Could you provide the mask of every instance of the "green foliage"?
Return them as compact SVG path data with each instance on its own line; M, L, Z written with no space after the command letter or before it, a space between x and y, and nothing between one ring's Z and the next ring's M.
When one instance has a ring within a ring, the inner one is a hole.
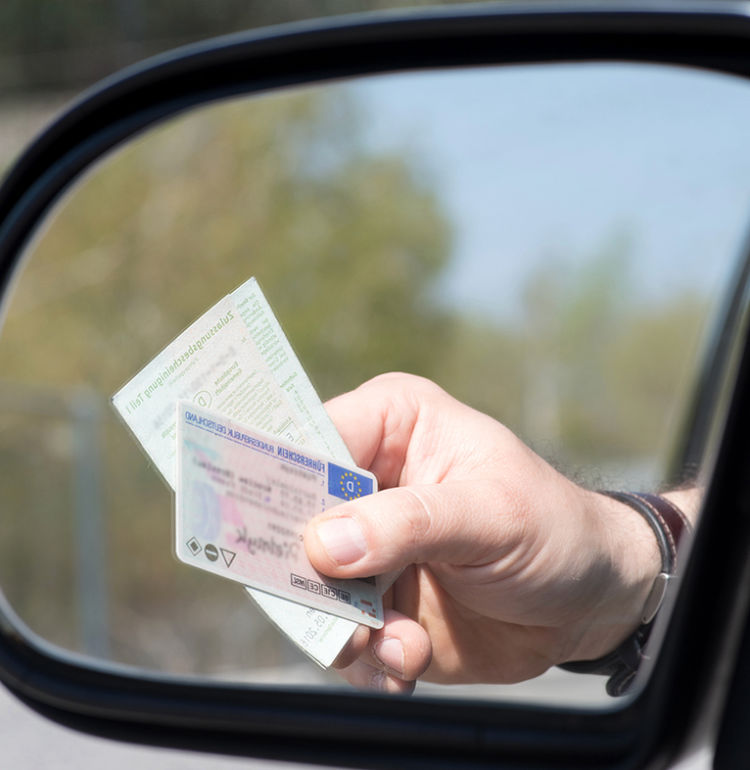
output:
M211 304L250 276L256 274L324 396L355 385L383 369L411 368L429 375L431 358L422 340L441 333L447 318L427 300L427 292L448 259L450 240L447 224L433 193L419 185L403 158L369 156L356 145L345 105L302 95L294 98L227 105L164 128L112 158L105 173L96 173L65 203L25 271L8 321L7 334L22 343L5 349L7 370L17 377L94 385L105 393L114 389ZM79 341L72 345L59 349L62 338ZM23 341L35 339L32 356Z

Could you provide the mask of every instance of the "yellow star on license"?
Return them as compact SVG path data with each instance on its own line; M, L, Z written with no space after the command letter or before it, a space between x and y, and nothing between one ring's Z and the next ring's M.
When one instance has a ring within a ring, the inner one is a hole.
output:
M356 474L346 470L340 477L340 488L343 495L346 499L355 499L362 496L361 484ZM352 477L349 479L346 477Z

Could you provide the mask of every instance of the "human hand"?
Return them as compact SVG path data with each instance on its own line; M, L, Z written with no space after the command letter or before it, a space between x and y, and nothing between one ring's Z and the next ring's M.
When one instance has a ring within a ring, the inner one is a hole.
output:
M616 647L639 623L640 612L660 566L659 550L648 524L628 506L574 484L545 462L499 422L458 402L430 381L404 374L383 375L327 403L327 409L358 464L376 474L383 492L334 507L314 518L304 532L309 559L322 573L339 578L362 577L405 568L386 596L385 626L377 632L361 625L336 663L351 684L393 692L410 692L417 678L446 683L468 682L507 683L530 678L561 662L596 658Z

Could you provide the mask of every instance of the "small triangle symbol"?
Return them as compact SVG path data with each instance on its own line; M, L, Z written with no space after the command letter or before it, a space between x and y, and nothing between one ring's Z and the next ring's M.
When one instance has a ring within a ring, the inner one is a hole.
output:
M236 553L224 548L220 548L220 550L227 567L230 567L232 563L236 556Z

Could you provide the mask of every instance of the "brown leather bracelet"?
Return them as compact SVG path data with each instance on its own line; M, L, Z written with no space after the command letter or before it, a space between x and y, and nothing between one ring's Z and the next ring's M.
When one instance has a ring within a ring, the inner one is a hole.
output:
M578 673L602 674L610 677L606 685L607 694L617 696L625 694L633 682L644 656L644 650L649 638L654 619L664 599L669 582L677 575L677 560L680 543L692 530L690 523L682 511L670 501L662 497L648 493L602 491L602 493L628 505L644 517L654 531L662 558L662 569L653 584L643 609L640 627L612 652L596 660L571 662L560 665L563 669Z
M649 493L634 493L603 491L603 493L628 505L642 514L654 530L662 552L662 570L670 574L674 574L676 566L679 545L685 533L691 531L691 525L682 511L668 499ZM661 546L661 540L662 534L666 542L667 554Z

